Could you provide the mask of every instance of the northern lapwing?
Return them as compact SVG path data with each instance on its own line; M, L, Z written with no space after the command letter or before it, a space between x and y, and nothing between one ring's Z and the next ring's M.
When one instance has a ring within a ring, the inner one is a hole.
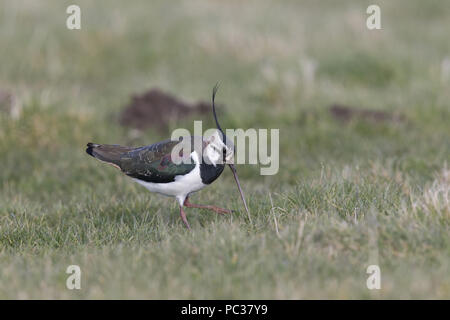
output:
M234 158L235 148L232 142L225 135L218 122L214 103L218 85L213 88L212 101L212 110L217 127L217 131L209 137L197 137L193 136L183 137L178 140L167 140L143 147L129 147L125 146L88 143L86 152L90 155L117 168L150 191L176 198L179 204L181 219L189 230L190 228L183 207L208 209L220 214L228 214L232 211L211 205L197 205L189 202L189 196L214 182L222 173L226 164L228 164L233 174L246 210L249 213L245 198L234 165ZM183 155L182 151L178 153L181 157L186 156L188 161L173 161L171 156L174 148L178 148L175 152L182 150L181 146L189 142L190 155Z

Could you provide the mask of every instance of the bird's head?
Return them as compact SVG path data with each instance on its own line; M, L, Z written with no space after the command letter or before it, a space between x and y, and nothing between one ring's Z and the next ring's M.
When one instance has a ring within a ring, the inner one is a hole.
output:
M222 133L217 129L211 136L206 139L206 146L204 152L205 159L215 166L218 164L234 164L234 158L235 148L233 142L225 136L225 141L223 140Z

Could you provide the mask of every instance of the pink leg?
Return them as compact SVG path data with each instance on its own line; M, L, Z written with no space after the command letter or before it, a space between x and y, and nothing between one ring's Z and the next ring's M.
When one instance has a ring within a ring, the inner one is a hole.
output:
M211 205L199 205L190 203L188 199L190 199L187 197L184 202L184 206L192 208L198 208L211 210L217 213L222 214L228 214L232 213L232 211L227 209L225 209Z
M186 217L186 215L181 205L180 207L180 212L181 218L185 225L188 229L191 229Z

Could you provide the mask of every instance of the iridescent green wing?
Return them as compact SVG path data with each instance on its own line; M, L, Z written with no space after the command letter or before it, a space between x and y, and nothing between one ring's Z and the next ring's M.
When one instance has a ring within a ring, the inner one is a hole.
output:
M177 150L180 150L179 145L180 141L167 140L148 146L134 149L121 155L120 166L124 173L131 177L148 182L159 183L164 183L173 182L178 175L185 175L194 169L195 165L191 160L189 163L174 163L171 156L173 148L178 145ZM187 142L192 139L189 138L184 141Z

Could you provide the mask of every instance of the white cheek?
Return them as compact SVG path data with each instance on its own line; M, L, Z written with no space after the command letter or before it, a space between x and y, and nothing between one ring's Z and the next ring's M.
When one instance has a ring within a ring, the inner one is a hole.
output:
M220 158L220 154L213 149L211 148L207 148L206 151L206 155L209 160L211 164L216 165L217 162Z
M210 157L210 158L214 163L218 161L220 157L220 156L217 152L213 151L212 150Z

